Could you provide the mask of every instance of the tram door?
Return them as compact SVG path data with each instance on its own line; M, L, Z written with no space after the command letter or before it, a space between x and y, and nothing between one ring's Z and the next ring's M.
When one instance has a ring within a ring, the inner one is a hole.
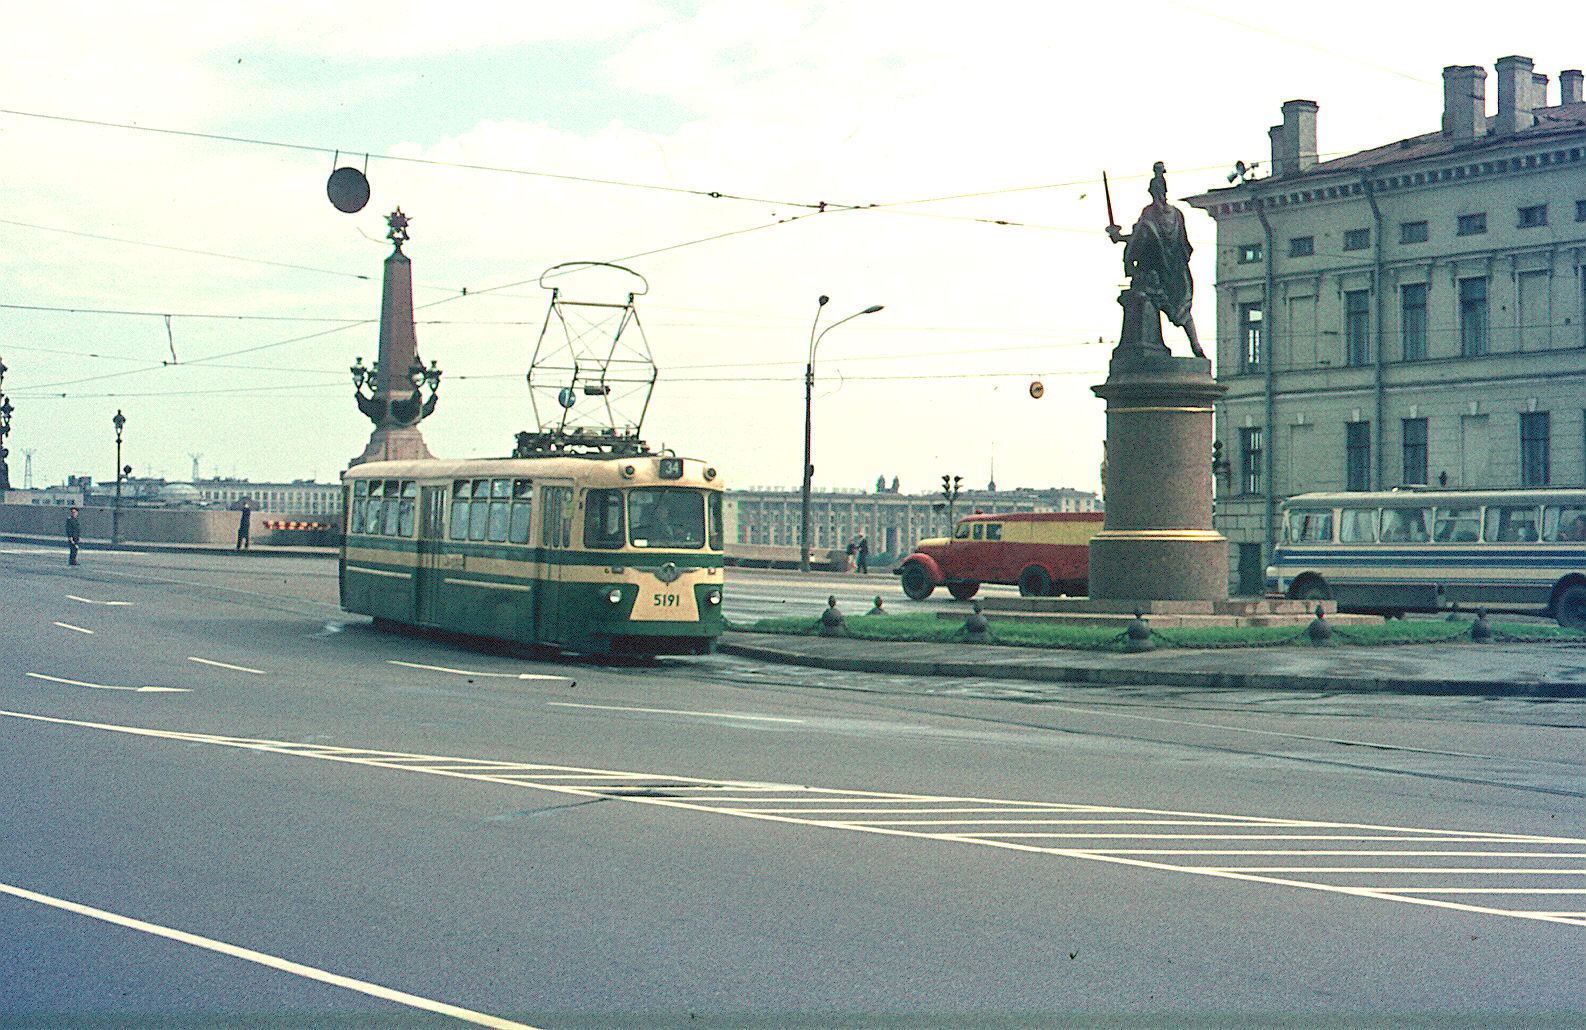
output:
M443 576L441 552L444 538L444 516L448 500L448 488L444 486L423 486L421 490L418 535L417 567L415 571L415 602L417 623L438 626L441 622L438 600Z
M568 573L572 567L568 563L571 559L574 491L572 485L545 485L540 488L540 549L542 574L540 594L536 608L536 637L545 642L563 642L570 639L569 624L578 618L578 613L571 611Z

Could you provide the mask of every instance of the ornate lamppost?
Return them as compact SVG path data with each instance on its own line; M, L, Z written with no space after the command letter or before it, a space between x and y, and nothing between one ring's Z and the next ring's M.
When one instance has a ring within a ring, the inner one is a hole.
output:
M811 341L807 360L805 383L806 387L804 437L804 464L802 480L801 503L800 572L810 572L811 503L810 499L813 470L811 449L812 433L812 400L816 352L819 343L826 333L852 319L884 310L882 305L874 305L841 319L816 333L821 311L829 301L829 296L821 295L818 299L817 312L811 328Z
M116 474L114 500L112 513L111 546L117 545L120 539L119 522L123 481L131 473L131 466L122 466L122 446L124 426L127 420L119 408L112 420L116 436Z
M0 490L7 490L11 488L7 460L9 452L5 445L5 440L11 430L11 421L14 408L9 399L5 397L0 389ZM0 360L0 387L3 383L6 366Z

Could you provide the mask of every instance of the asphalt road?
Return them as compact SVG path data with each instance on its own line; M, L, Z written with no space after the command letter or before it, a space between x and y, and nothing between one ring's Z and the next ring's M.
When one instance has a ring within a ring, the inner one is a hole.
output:
M334 606L334 563L316 560L87 552L82 568L66 569L59 551L7 544L0 556L6 603L0 662L0 734L6 786L0 834L0 1027L538 1026L543 1027L1581 1026L1586 1020L1583 704L1151 689L1055 689L1041 705L1007 699L995 681L925 681L763 666L723 656L628 667L506 655L442 640L379 633ZM745 595L809 598L808 589L744 581Z

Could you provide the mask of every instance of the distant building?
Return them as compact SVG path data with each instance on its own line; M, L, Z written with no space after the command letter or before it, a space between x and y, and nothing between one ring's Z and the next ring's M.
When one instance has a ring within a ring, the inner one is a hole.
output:
M1559 102L1548 105L1546 76L1534 73L1530 58L1508 56L1496 62L1496 115L1487 115L1485 68L1445 67L1442 129L1327 161L1318 161L1317 103L1294 99L1282 104L1283 123L1270 129L1271 173L1188 199L1216 220L1218 250L1216 291L1218 379L1230 389L1217 406L1216 430L1227 464L1218 486L1216 527L1230 540L1230 584L1236 593L1258 593L1277 533L1278 505L1288 496L1306 491L1383 489L1418 483L1480 488L1586 483L1586 111L1580 70L1562 71Z
M341 487L339 483L318 483L311 479L293 481L289 483L254 483L244 479L202 479L193 484L201 500L225 508L234 508L247 499L254 509L275 512L316 515L335 515L341 512Z
M922 538L947 534L947 501L939 494L904 495L898 492L895 483L884 492L822 490L811 494L812 550L840 549L861 532L866 534L876 559L901 556ZM798 490L752 489L726 492L727 538L729 542L799 547L802 524L801 494ZM1041 511L1101 511L1100 499L1093 493L1066 488L963 491L952 505L955 517L979 510L989 513Z

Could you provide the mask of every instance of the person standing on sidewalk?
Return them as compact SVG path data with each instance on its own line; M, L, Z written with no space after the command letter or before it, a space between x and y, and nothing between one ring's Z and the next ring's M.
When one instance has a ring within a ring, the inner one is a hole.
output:
M251 508L249 502L244 500L241 507L237 535L236 550L248 549L250 543L250 528Z
M80 528L79 511L78 507L71 507L65 522L65 534L69 551L68 565L73 566L79 565L78 556L80 544Z
M868 574L868 565L869 545L865 533L860 533L857 539L855 551L858 574Z

